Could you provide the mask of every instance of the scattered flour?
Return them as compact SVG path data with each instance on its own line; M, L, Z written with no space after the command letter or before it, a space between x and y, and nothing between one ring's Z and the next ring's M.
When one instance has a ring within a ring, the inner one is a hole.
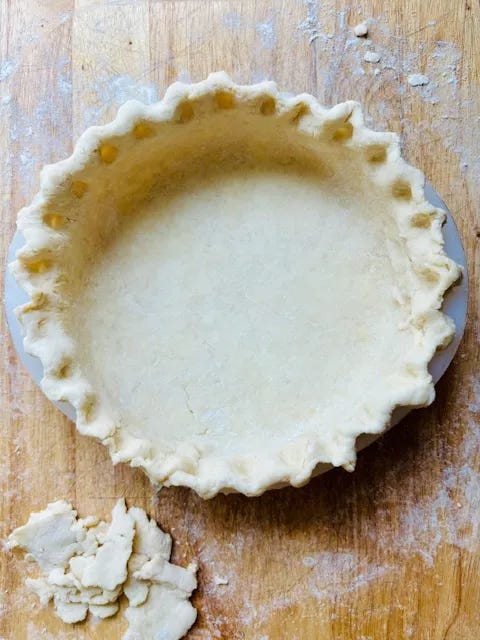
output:
M429 79L426 75L416 73L408 76L408 81L410 85L415 87L418 86L423 86L429 84L430 80Z
M223 24L228 28L234 31L238 31L242 25L242 20L240 15L236 11L232 11L227 13L223 16Z
M380 62L381 58L380 54L376 52L372 51L367 51L364 56L364 60L367 62L372 63L376 63Z
M354 553L332 552L322 552L305 557L302 562L305 566L305 559L312 570L307 581L311 594L319 600L328 599L332 601L339 596L351 593L388 574L399 571L394 567L385 564L381 566L359 559Z
M14 60L4 60L0 65L0 82L5 80L9 78L16 70L18 65Z
M266 50L272 50L276 43L276 38L275 23L273 18L269 18L267 21L259 23L256 26L257 33L260 35L261 43L262 48Z
M9 386L9 399L11 415L15 418L18 418L26 414L28 410L28 406L24 395L25 383L28 379L28 375L17 359L9 359L5 368L7 375ZM16 437L20 437L18 433Z
M454 448L443 442L445 464L438 477L432 480L432 490L430 495L405 503L404 508L399 511L399 536L395 540L379 535L373 526L369 532L369 537L386 551L393 548L400 554L408 557L416 554L423 559L428 566L432 566L440 546L447 544L469 552L476 552L480 546L480 513L478 509L480 502L480 471L474 466L474 459L480 449L480 426L479 422L480 392L478 381L473 380L463 394L462 403L471 409L465 425L457 425L457 428L463 428L464 434L461 443ZM392 469L391 476L401 476L401 467ZM386 506L379 500L378 511L382 512ZM389 501L388 492L385 496L385 503Z
M34 622L29 622L27 629L27 636L28 640L78 640L78 631L64 631L52 633L49 632L46 626L42 625L35 624Z
M474 378L472 377L471 381L472 395L471 400L468 406L469 411L475 414L480 414L480 378Z
M345 17L354 13L337 9L332 0L321 2L310 0L305 3L306 17L298 28L309 41L313 33L317 42L316 81L315 92L326 105L348 98L364 102L365 96L374 91L376 96L383 94L386 98L370 101L367 123L379 130L392 129L405 132L406 138L412 140L420 134L426 144L442 145L459 168L462 176L475 188L480 183L480 105L471 93L476 86L469 81L469 62L462 59L460 48L453 42L435 40L433 48L420 38L414 47L411 39L398 33L380 16L369 17L368 24L374 34L374 39L354 36ZM419 100L434 107L434 111L426 111L424 120L413 120L406 115ZM417 85L414 92L409 92L408 77L417 74L419 68L424 69L424 74L429 80L428 84ZM380 56L380 61L369 64L375 68L369 71L364 55L371 53ZM434 20L425 25L430 29L436 26ZM353 77L355 81L345 84L345 77ZM326 37L334 31L334 39ZM373 44L376 51L369 51Z
M297 26L298 30L306 35L310 44L314 42L319 36L319 19L318 15L319 9L317 0L304 0L304 4L306 8L307 12L306 18Z
M178 81L183 82L189 85L192 81L190 73L187 69L180 69L178 73Z
M152 83L145 83L139 82L131 76L127 74L120 74L111 76L104 76L100 75L94 84L93 90L96 98L94 104L86 108L79 124L80 132L88 126L104 121L107 114L113 114L115 109L128 100L135 99L148 104L154 103L159 99L157 86Z

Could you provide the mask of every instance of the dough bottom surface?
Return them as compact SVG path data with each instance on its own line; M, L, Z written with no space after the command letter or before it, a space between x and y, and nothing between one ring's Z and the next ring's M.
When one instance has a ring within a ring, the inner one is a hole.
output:
M74 307L75 329L84 353L78 353L87 374L108 400L127 431L163 446L174 446L187 438L203 452L245 453L272 445L272 439L281 446L301 433L334 427L358 418L362 405L374 405L376 395L383 398L400 354L411 347L409 334L397 331L404 313L393 297L395 275L389 258L387 237L393 221L379 213L337 178L323 179L304 169L278 166L229 169L211 176L207 170L160 189L144 204L123 217L86 276Z

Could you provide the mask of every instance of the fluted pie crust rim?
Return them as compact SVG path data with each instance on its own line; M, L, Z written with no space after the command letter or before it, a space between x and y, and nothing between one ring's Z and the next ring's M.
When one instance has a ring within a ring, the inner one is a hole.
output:
M152 144L154 138L161 144L164 123L189 128L196 119L217 111L233 116L243 109L261 119L278 119L306 138L317 139L334 150L339 147L359 157L359 170L368 176L373 188L387 190L391 199L392 211L409 263L408 327L415 335L415 353L406 354L402 367L408 366L408 384L404 381L385 398L368 428L369 433L378 433L384 430L394 409L400 406L426 406L434 400L434 386L427 367L436 350L449 342L455 331L453 323L441 310L444 293L459 277L461 268L444 253L441 229L446 212L432 206L424 195L424 175L401 157L399 139L397 134L373 131L365 126L360 106L351 100L326 109L311 95L286 96L271 81L252 85L237 85L225 73L216 73L196 84L175 83L168 88L162 101L152 105L130 100L120 108L115 119L107 125L89 128L79 139L69 159L44 167L41 175L40 189L33 202L18 213L18 228L26 240L10 267L17 281L30 297L30 302L18 308L17 315L25 331L24 346L26 352L39 358L44 366L43 390L50 399L70 402L76 410L76 425L80 433L96 438L108 447L113 463L124 462L144 469L155 484L188 486L207 499L220 492L238 491L248 495L257 495L278 484L304 485L321 461L352 470L355 460L355 439L366 430L360 424L327 439L311 433L296 434L282 450L260 450L241 457L228 452L212 461L187 440L174 451L163 450L148 439L136 436L117 423L101 394L76 361L75 336L68 333L62 314L69 302L62 289L67 267L62 261L66 246L75 241L73 231L75 224L69 217L69 209L87 203L93 182L97 187L122 155L124 145Z

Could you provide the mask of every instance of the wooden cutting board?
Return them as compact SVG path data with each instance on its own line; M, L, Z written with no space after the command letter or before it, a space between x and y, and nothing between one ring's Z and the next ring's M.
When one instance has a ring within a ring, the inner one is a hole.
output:
M1 537L54 499L70 499L81 515L107 516L118 496L146 509L175 539L175 560L183 565L195 557L200 563L199 586L194 599L200 616L188 639L309 640L474 640L480 637L480 541L479 220L476 216L480 199L479 71L480 7L476 0L397 0L327 1L305 0L109 0L0 0L0 151L1 249L4 256L14 229L15 212L33 196L42 164L64 158L85 126L107 121L124 100L134 97L153 102L174 79L199 80L213 70L226 69L238 82L274 78L283 90L314 92L326 105L352 98L363 103L375 127L402 133L406 157L422 169L453 211L467 251L472 285L467 333L455 361L439 385L434 406L414 413L360 456L353 475L337 469L301 488L272 492L254 500L232 495L205 502L188 490L170 489L156 495L142 473L123 466L113 468L103 446L77 434L73 426L38 391L16 360L2 316L0 392L0 425ZM0 639L120 639L124 623L121 616L98 624L64 625L48 609L43 611L22 584L29 568L17 555L0 554ZM370 42L354 37L351 27L368 17ZM378 53L379 62L364 61L366 50ZM415 73L427 75L429 84L416 85Z

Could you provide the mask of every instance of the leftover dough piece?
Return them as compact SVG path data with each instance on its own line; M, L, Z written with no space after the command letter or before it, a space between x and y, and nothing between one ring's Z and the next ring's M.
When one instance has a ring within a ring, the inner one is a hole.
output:
M364 60L367 62L372 63L376 63L380 62L381 58L380 54L376 52L372 51L367 51L364 56Z
M195 573L192 569L197 567L195 565L189 566L187 569L171 564L163 558L157 555L142 566L134 575L137 579L148 580L160 584L164 584L182 591L186 593L191 593L196 587L196 582Z
M415 87L419 86L423 86L429 84L430 80L426 75L418 73L416 73L408 76L408 81L411 86Z
M85 620L89 607L93 614L100 613L102 618L115 614L119 606L113 606L121 593L121 587L127 576L127 563L131 554L135 529L133 518L128 514L124 501L119 499L112 512L112 522L109 526L95 518L77 519L77 513L70 504L60 501L48 505L46 510L32 514L27 524L15 530L9 537L8 544L10 548L19 547L27 551L27 557L36 560L46 577L34 579L27 578L26 585L37 594L43 605L53 598L56 614L65 622L70 623Z
M197 567L195 563L190 564L186 569L170 563L171 547L171 537L160 530L153 520L149 520L144 511L137 508L132 508L128 511L135 519L136 535L134 541L134 551L129 562L129 577L124 587L124 592L129 600L129 606L124 613L130 625L123 640L156 640L160 637L164 640L176 640L184 635L196 619L196 611L189 601L191 594L197 585L196 576Z
M171 551L171 537L158 528L154 520L149 520L145 512L141 509L132 506L128 512L134 517L136 533L134 540L133 551L128 564L129 575L124 587L124 592L129 600L130 606L137 606L144 603L148 595L148 583L141 579L139 579L133 574L142 569L143 565L154 557L160 557L166 560L170 559Z
M177 588L173 588L163 584L152 583L149 589L148 597L145 603L137 607L130 606L125 610L125 615L129 623L129 627L122 640L177 640L185 635L196 619L196 611L189 601L189 594ZM193 566L191 569L192 575L196 569Z
M368 26L366 22L361 22L354 27L354 32L355 36L360 37L365 37L368 33Z
M49 504L44 511L32 513L28 521L25 525L18 528L10 535L8 542L10 548L19 547L27 551L27 559L32 559L37 562L44 573L48 573L52 569L59 567L66 567L70 558L76 553L80 547L78 539L82 532L81 528L79 529L75 511L66 501L59 501Z
M128 577L124 585L124 592L128 599L130 606L137 606L143 604L147 599L149 588L148 582L139 579L133 576L135 573L142 568L144 564L148 561L148 557L140 554L132 554L128 564Z
M129 628L123 640L157 640L159 630L162 640L175 640L184 635L196 619L196 610L189 601L192 591L197 587L196 572L198 566L194 563L190 564L186 569L172 564L157 554L140 569L133 574L139 584L147 579L149 586L147 599L138 606L132 606L132 601L124 613L129 623ZM158 621L162 619L168 611L169 624L159 628Z
M117 503L112 512L112 521L103 539L102 544L94 555L86 556L78 556L70 560L70 568L84 587L98 586L109 591L126 581L127 575L127 563L132 551L134 532L134 525L133 518L128 514L123 500Z
M89 610L93 615L99 618L104 619L112 616L118 612L119 606L117 602L105 605L90 605Z
M151 557L155 555L160 555L167 560L171 557L172 543L171 536L161 530L153 519L149 519L145 512L141 509L136 507L131 507L128 512L135 522L135 537L133 543L133 552L136 554L142 554Z
M196 564L190 564L186 569L170 564L172 541L142 509L133 506L127 511L124 500L119 500L112 511L112 519L110 525L95 518L77 519L77 514L70 504L60 501L49 504L45 510L31 515L27 524L14 530L7 541L10 548L20 547L27 552L27 557L37 562L45 575L38 578L27 578L25 582L28 588L37 595L44 606L53 600L56 613L65 623L75 623L86 619L88 612L101 619L113 616L119 609L118 600L123 591L128 598L129 605L125 613L130 625L124 640L177 640L185 634L196 619L196 611L189 601L192 592L196 587Z
M59 617L66 623L70 623L70 624L83 621L86 617L89 608L87 604L67 602L60 599L54 596L55 609Z

